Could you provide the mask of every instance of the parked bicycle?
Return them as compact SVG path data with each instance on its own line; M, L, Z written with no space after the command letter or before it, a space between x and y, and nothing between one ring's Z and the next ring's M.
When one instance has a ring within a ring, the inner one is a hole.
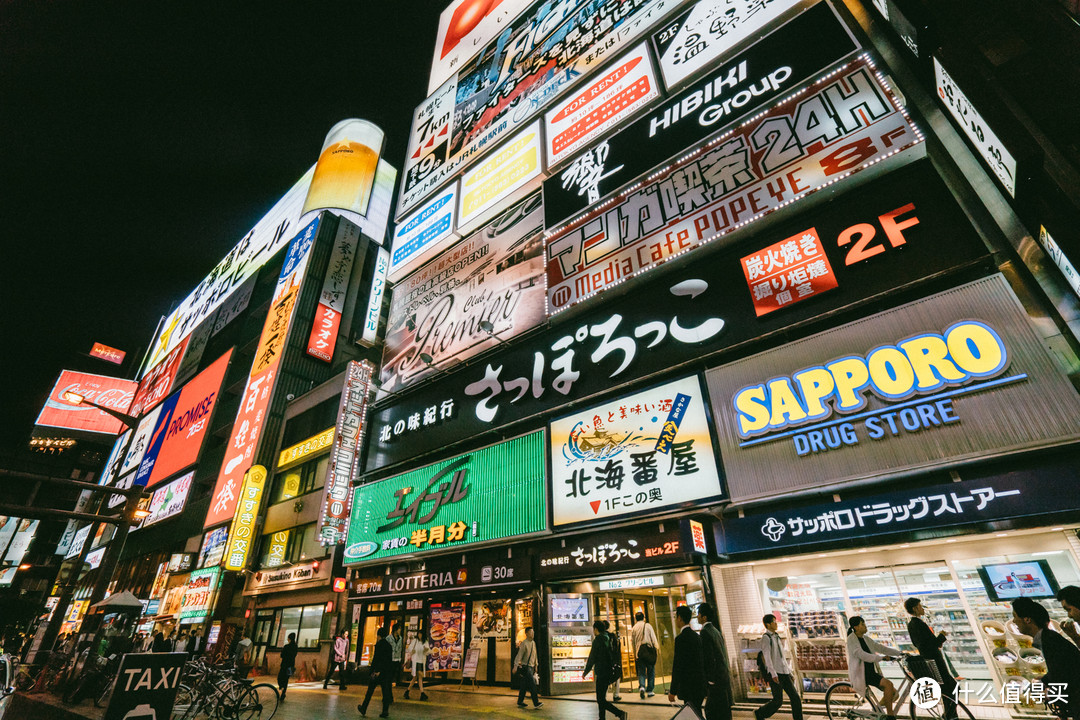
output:
M277 688L270 684L253 684L249 679L240 679L235 676L235 668L230 665L213 666L197 660L186 663L173 711L173 720L194 720L200 717L213 718L217 720L271 720L277 710L279 696Z
M849 681L840 681L830 686L825 696L826 709L829 720L885 720L887 714L880 703L880 690L869 686L864 694L857 692ZM898 663L905 676L897 688L897 697L901 699L909 698L911 688L918 677L931 677L940 683L940 678L936 676L936 667L931 660L915 655L906 655L898 658L888 658ZM936 720L942 720L946 717L944 698L935 705L927 709L918 708L914 702L909 700L909 711L911 720L918 720L919 716ZM974 716L964 704L957 699L957 717L961 720L974 720Z

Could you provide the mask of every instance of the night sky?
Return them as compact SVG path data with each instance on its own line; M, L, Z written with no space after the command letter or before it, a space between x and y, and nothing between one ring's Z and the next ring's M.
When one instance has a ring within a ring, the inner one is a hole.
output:
M449 0L330 0L323 2L113 2L0 0L0 230L3 234L2 321L0 447L26 446L35 418L61 368L91 362L82 356L96 340L142 357L160 316L183 298L317 158L324 135L340 119L360 116L386 130L385 158L401 171L412 109L424 98L439 13ZM115 374L116 366L94 361L94 372Z

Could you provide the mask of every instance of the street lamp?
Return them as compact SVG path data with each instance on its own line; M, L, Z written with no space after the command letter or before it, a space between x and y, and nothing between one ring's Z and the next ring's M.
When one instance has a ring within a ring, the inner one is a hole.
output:
M138 423L138 419L133 416L125 414L89 401L82 395L76 392L68 390L62 393L61 398L67 402L75 406L86 405L100 410L117 419L128 427L134 429Z

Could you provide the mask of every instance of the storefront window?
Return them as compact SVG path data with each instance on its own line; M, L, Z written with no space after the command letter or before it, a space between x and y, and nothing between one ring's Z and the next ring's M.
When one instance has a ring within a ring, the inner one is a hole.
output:
M298 646L302 649L313 649L319 646L320 638L329 638L329 621L332 616L324 614L325 605L319 604L305 606L284 608L280 610L280 622L276 646L280 647L284 645L289 633L296 633Z
M262 536L259 568L266 569L293 563L301 563L327 555L327 550L319 541L316 522Z
M301 465L279 472L275 477L273 493L271 497L271 504L277 503L289 500L322 487L325 477L329 460L329 455L324 455Z

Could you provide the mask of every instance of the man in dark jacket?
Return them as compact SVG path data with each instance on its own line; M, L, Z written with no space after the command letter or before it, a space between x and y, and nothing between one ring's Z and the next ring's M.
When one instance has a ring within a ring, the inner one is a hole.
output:
M1013 619L1020 631L1033 637L1033 646L1042 650L1048 672L1041 678L1048 700L1056 696L1062 698L1068 708L1060 708L1064 713L1075 720L1080 720L1080 649L1049 627L1049 614L1043 606L1029 598L1022 597L1012 601Z
M674 703L677 697L692 708L699 717L702 711L702 703L706 694L706 681L701 637L690 627L692 612L687 605L676 607L675 622L677 633L674 643L674 652L671 681L669 687L669 700Z
M703 625L701 635L705 677L707 685L706 703L705 708L708 720L731 720L732 697L730 683L729 661L723 636L716 624L716 612L710 605L702 604L697 607L698 621Z
M605 621L597 620L593 624L594 637L587 662L582 674L583 678L588 676L590 671L594 671L595 696L599 712L599 720L605 720L607 711L612 712L620 720L626 720L626 713L607 700L606 693L613 680L613 671L615 655Z
M918 649L920 656L935 663L942 679L942 697L945 717L951 719L957 717L957 709L955 704L957 683L950 670L942 651L942 647L948 639L943 631L936 635L924 619L926 612L919 598L909 597L905 602L905 608L912 617L909 621L907 627L912 644Z
M393 649L387 638L389 631L384 625L377 630L378 639L375 645L370 670L371 671L369 685L363 702L357 706L361 715L366 717L366 712L377 685L382 687L382 711L379 718L389 718L389 706L393 703L392 685L395 674L394 670Z
M298 648L295 633L289 633L288 637L288 641L280 653L280 666L277 680L280 693L280 700L285 702L289 680L295 671L295 665Z

